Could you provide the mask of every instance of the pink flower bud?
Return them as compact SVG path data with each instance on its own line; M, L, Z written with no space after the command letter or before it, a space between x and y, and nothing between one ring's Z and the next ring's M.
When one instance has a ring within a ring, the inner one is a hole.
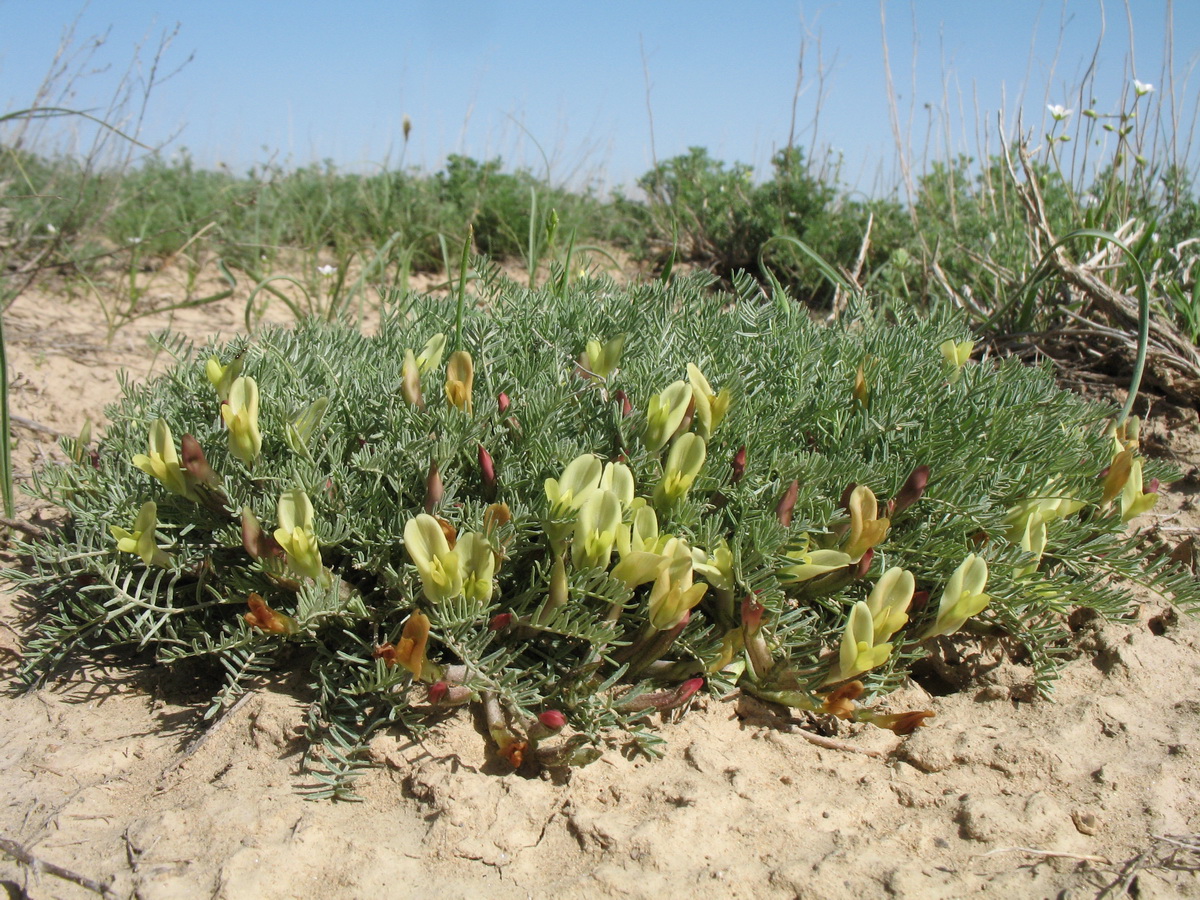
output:
M855 571L855 578L864 578L869 569L875 552L873 547L867 549L857 564Z
M428 698L430 703L434 705L440 704L445 698L449 690L449 684L445 681L438 681L430 686L428 690Z
M490 498L495 495L496 483L496 475L493 461L489 452L480 444L478 447L478 458L480 467L484 493Z
M538 715L538 722L546 728L556 732L559 731L566 726L567 722L566 716L560 711L556 710L547 710Z
M489 630L494 632L506 629L512 624L514 618L512 613L502 613L494 615L489 622Z
M765 608L754 596L749 594L742 600L741 611L742 624L747 633L754 633L762 626Z
M511 402L509 397L505 392L501 392L498 396L497 401L499 414L504 415L510 407Z
M680 704L684 703L705 686L705 679L698 677L687 680L680 685L677 692Z

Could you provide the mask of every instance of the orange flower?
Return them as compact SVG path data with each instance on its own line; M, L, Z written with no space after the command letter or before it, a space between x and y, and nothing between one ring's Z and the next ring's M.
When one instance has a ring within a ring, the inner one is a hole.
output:
M265 602L258 593L250 593L247 601L251 611L243 615L245 620L250 625L268 633L285 634L296 634L299 630L298 623L291 617L273 610Z
M430 620L423 613L414 612L407 621L398 644L395 649L394 661L408 669L413 675L414 679L420 680L427 666L426 651L430 629Z
M853 717L855 706L854 701L864 694L865 688L861 681L853 680L842 685L825 695L822 707L822 711L842 719L849 719Z
M901 736L911 735L918 727L924 726L926 719L934 717L935 713L931 711L910 711L896 714L873 714L866 720L879 727L886 728Z

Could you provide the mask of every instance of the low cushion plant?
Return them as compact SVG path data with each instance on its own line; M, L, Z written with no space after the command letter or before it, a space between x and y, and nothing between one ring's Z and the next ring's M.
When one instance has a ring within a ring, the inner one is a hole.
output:
M1067 613L1080 606L1117 616L1130 608L1129 580L1188 604L1196 601L1195 583L1128 522L1154 504L1157 464L1139 455L1136 423L1057 388L1048 369L981 357L958 320L875 313L864 301L832 327L817 326L787 297L765 298L753 280L738 276L732 293L716 293L704 278L623 288L598 278L533 293L490 274L475 309L439 297L401 296L384 310L376 333L313 320L196 350L168 340L178 363L150 384L125 383L97 447L67 441L72 462L41 471L34 489L69 513L61 527L24 546L32 566L12 573L47 604L27 656L27 677L37 680L85 648L148 648L164 666L197 657L225 673L211 715L272 667L303 667L311 675L310 764L319 794L345 796L372 734L393 726L418 732L451 704L479 704L497 753L514 766L585 764L622 739L653 753L657 713L684 705L696 691L742 691L769 701L909 733L933 711L876 709L874 701L900 684L918 660L952 642L1002 635L1046 690L1068 645Z

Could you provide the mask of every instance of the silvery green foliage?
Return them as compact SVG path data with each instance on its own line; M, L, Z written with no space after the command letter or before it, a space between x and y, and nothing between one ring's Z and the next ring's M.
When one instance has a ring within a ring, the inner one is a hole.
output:
M313 320L196 351L175 340L176 366L150 384L125 384L96 451L67 442L76 463L43 469L34 490L69 511L63 527L24 547L33 565L18 577L46 608L28 648L26 676L35 682L85 649L146 648L165 666L192 657L210 661L225 677L210 716L272 667L306 667L315 695L309 725L318 793L344 796L371 733L393 725L419 731L430 709L408 670L375 657L417 609L431 619L428 660L453 670L471 695L495 698L517 736L545 709L562 710L569 721L553 759L580 762L621 731L652 751L651 714L683 680L705 675L710 688L812 698L826 680L854 605L889 567L904 567L931 599L915 603L887 661L862 676L870 696L890 691L936 643L920 639L930 628L940 590L970 552L987 559L991 602L968 628L1000 637L1032 666L1043 689L1051 682L1068 637L1064 614L1079 605L1116 615L1130 606L1121 579L1140 581L1187 604L1196 600L1194 583L1098 502L1113 445L1104 428L1112 412L1057 389L1049 372L1010 360L973 362L955 379L937 346L966 336L952 319L880 318L864 305L830 328L814 324L786 298L765 299L749 279L737 279L734 294L716 293L704 279L622 288L597 278L552 292L532 292L490 277L484 304L466 314L460 342L475 360L472 416L444 402L445 363L422 377L425 410L406 404L401 392L404 356L441 331L454 341L455 309L445 299L409 296L392 303L373 335ZM646 451L640 439L650 398L684 376L688 362L734 396L727 416L708 441L706 464L682 501L658 509L659 529L709 551L725 543L732 553L733 590L724 596L711 587L659 660L633 677L623 649L646 631L648 584L632 591L604 568L576 569L567 552L568 603L534 626L552 580L545 483L581 454L628 461L639 496L652 499L667 452ZM429 603L403 544L405 524L424 509L431 461L439 470L444 492L435 510L459 532L480 531L489 502L507 503L513 519L490 535L504 553L490 601ZM803 539L836 544L848 485L868 485L884 508L921 464L932 473L922 499L896 516L865 570L792 586L780 574ZM245 552L238 513L248 507L270 532L280 494L298 488L310 499L327 580L289 579ZM132 464L157 418L199 440L227 501L205 505L169 491ZM234 458L204 363L213 354L224 364L239 355L258 388L262 455L251 468ZM1010 539L1009 510L1048 487L1087 504L1078 513L1051 523L1040 564ZM118 550L109 526L128 528L148 499L157 502L158 544L171 558L166 568ZM747 595L766 608L762 633L773 668L764 673L735 651L723 667ZM626 334L619 367L606 382L580 376L576 363L589 340L606 341ZM296 621L295 634L265 633L244 618L251 592ZM791 524L781 525L776 509L794 480L797 486ZM479 447L489 452L498 479L493 489L481 473ZM745 446L745 475L733 485L731 459ZM868 394L852 398L860 365Z

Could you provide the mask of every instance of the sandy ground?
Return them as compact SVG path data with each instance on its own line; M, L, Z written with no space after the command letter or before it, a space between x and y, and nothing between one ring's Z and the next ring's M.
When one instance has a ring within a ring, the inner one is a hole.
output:
M396 733L378 737L372 747L380 765L359 781L360 803L309 802L300 797L300 738L306 695L302 678L267 682L206 732L200 719L208 688L145 662L119 658L81 661L49 688L25 694L13 676L20 659L20 634L38 615L18 595L0 594L0 675L9 689L0 699L0 837L51 863L110 887L111 895L145 899L387 897L724 898L956 898L980 893L999 897L1200 896L1200 632L1200 623L1147 599L1136 616L1122 622L1076 621L1078 645L1051 702L1031 699L1027 672L979 646L965 647L957 690L932 697L914 683L895 698L895 709L936 709L932 725L903 742L887 732L842 726L836 737L847 749L818 748L789 724L742 717L737 698L703 698L662 730L669 742L665 759L627 758L616 751L561 781L492 774L478 727L465 713L449 719L419 745ZM56 459L53 431L76 434L86 417L101 425L103 406L117 395L117 369L141 379L163 371L169 360L146 337L167 324L198 339L237 331L243 306L233 303L144 320L121 330L109 345L95 302L43 293L25 295L6 315L14 413L38 424L15 426L17 470L25 480L33 465ZM1200 435L1195 412L1154 407L1146 445L1189 473L1143 522L1175 544L1195 534ZM0 883L12 898L95 897L97 893L0 855ZM37 522L46 513L25 500L19 515ZM176 290L165 274L155 284L164 298Z

